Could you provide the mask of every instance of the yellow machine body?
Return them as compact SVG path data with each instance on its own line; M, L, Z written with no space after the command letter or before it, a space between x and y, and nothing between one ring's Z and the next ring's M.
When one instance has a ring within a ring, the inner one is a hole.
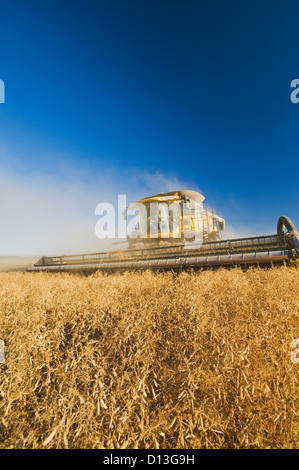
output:
M204 196L195 191L186 190L184 191L176 191L165 193L159 193L155 195L141 199L129 205L128 210L139 211L138 228L142 228L137 236L137 228L128 239L130 246L139 243L147 244L163 240L167 242L182 242L186 239L191 240L197 235L201 236L203 242L210 241L216 241L221 239L221 232L225 227L225 223L224 219L214 214L214 211L209 211L203 208Z

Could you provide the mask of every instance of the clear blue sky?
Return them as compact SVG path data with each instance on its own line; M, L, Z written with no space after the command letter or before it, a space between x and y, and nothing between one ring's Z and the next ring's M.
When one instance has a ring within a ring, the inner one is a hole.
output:
M106 0L14 1L1 4L0 53L0 79L5 81L6 103L0 105L0 169L11 187L15 182L19 200L8 203L2 190L2 238L9 239L14 226L4 217L20 214L23 196L27 205L26 197L39 177L40 192L44 186L53 191L53 211L64 203L58 196L62 185L80 184L82 191L94 184L96 176L103 177L110 190L116 192L132 191L132 174L140 174L135 194L144 197L151 186L141 180L144 174L163 183L163 177L190 184L189 189L200 189L211 206L235 229L248 227L249 233L275 233L278 216L289 215L298 226L298 186L299 104L292 104L290 82L299 76L299 5L297 1L245 0L210 1L190 0ZM32 248L25 236L23 252L15 236L16 253L23 254ZM46 215L41 206L36 212L39 196L34 194L28 200L35 204L35 214ZM14 249L13 243L7 243L5 253ZM96 202L96 189L90 201ZM89 211L94 217L94 204ZM41 205L46 203L41 194Z

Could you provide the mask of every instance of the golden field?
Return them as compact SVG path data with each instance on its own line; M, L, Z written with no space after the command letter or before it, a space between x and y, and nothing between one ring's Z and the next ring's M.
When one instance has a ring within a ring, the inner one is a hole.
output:
M245 272L240 269L209 271L176 275L149 272L106 275L99 273L86 277L69 274L23 273L0 273L0 337L5 343L5 364L0 364L0 448L144 448L177 449L222 448L299 448L299 364L291 360L291 342L299 337L299 271L291 268L274 268L270 270L251 269Z

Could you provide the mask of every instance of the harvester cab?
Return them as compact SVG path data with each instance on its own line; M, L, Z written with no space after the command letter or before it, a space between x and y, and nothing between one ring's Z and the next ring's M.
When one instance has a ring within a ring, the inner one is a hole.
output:
M225 227L225 223L224 219L218 216L212 211L203 208L203 202L206 197L195 191L185 190L163 193L159 193L153 196L147 197L129 205L128 212L132 211L134 212L138 211L138 215L134 217L134 222L127 238L130 247L141 244L145 245L156 244L171 244L175 243L178 244L193 240L199 236L202 242L216 241L221 239L221 233Z

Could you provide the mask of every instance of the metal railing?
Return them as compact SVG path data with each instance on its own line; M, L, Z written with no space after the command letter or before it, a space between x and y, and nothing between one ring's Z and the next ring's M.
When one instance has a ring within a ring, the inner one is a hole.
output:
M285 249L289 247L284 235L266 235L246 238L242 238L205 243L200 246L189 247L188 249L182 244L176 245L149 247L138 248L86 254L57 256L51 257L43 257L33 266L52 266L86 264L110 262L118 262L128 260L145 259L166 258L174 258L179 256L190 257L196 255L227 254L244 252L249 251L264 251L267 249Z

